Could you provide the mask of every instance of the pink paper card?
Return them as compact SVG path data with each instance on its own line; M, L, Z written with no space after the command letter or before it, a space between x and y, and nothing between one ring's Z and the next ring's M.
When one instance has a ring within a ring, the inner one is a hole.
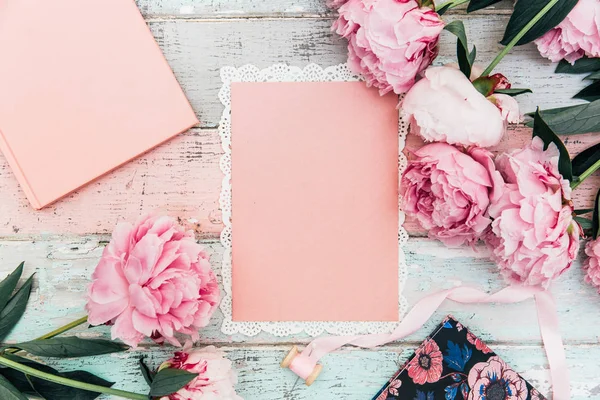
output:
M397 98L393 95L381 97L362 82L235 83L231 83L232 198L232 321L397 321L399 312L398 261L398 121Z
M0 3L0 148L34 208L42 208L124 163L186 130L199 122L133 0L9 0Z

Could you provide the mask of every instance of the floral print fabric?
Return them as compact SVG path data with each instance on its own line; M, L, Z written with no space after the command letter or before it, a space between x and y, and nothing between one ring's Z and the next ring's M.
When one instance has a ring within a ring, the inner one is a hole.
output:
M373 398L374 400L547 400L542 395L501 359L480 339L449 315L438 327L430 337L426 339L404 366Z

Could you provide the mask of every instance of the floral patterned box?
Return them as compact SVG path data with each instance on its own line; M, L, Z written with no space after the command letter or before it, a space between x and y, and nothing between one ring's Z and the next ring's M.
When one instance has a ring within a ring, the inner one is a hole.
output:
M448 316L422 344L399 372L374 396L373 400L497 400L546 400L543 396L517 373L513 370L482 341L452 317Z

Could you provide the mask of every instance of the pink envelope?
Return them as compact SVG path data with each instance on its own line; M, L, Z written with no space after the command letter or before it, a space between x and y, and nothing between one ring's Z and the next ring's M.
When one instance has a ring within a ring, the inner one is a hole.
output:
M33 207L39 209L196 124L197 120L194 113L133 0L9 0L0 3L0 149L8 161Z
M233 321L397 321L398 317L398 126L397 96L381 96L361 82L318 82L314 83L233 83L231 87L232 109L232 285Z

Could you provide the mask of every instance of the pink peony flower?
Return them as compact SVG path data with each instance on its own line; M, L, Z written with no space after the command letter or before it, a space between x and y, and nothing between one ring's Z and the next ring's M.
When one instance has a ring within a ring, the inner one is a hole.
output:
M417 150L402 178L402 208L408 215L415 216L423 228L428 230L430 237L438 239L450 246L456 246L477 241L483 234L491 223L487 211L491 197L497 188L502 186L501 178L494 165L491 153L482 148L472 147L464 152L453 146L443 143L432 143Z
M487 98L500 110L502 119L506 122L516 124L522 122L522 116L520 112L519 105L516 99L508 95L502 94L493 94Z
M135 224L121 223L117 225L96 269L92 276L92 282L88 289L88 301L86 306L89 324L96 325L107 323L112 325L112 339L118 338L135 347L145 336L160 340L164 339L175 345L181 345L173 336L175 332L191 335L194 340L199 339L198 329L207 325L219 302L220 294L215 275L211 268L208 256L201 245L196 242L192 231L184 232L171 217L144 217Z
M176 393L161 398L161 400L243 400L240 396L236 394L234 387L237 383L237 377L235 373L232 369L232 362L224 357L225 353L217 349L213 346L209 346L199 349L192 349L191 344L187 343L183 351L175 353L174 357L163 364L160 368L174 368L184 370L191 373L200 374Z
M544 152L541 138L534 137L530 146L497 156L496 164L506 183L501 191L501 195L493 200L489 208L489 215L493 218L492 233L486 235L486 242L492 250L492 257L498 264L503 275L512 283L547 286L551 280L557 277L570 267L578 252L581 229L572 217L573 209L569 182L562 177L558 170L559 151L553 143Z
M331 29L349 40L349 65L355 72L363 75L368 85L377 87L382 95L391 91L399 94L405 92L414 84L416 76L430 64L437 55L437 47L439 36L445 25L438 14L429 7L419 7L417 0L348 0L339 9L339 17Z
M337 9L346 3L349 0L327 0L326 3L327 7L331 8L332 9Z
M486 362L477 363L469 372L468 379L468 384L470 388L468 400L481 400L494 399L517 400L526 400L528 396L528 391L526 383L516 372L508 367L503 360L496 356L493 356Z
M586 281L596 287L600 294L600 238L596 238L598 239L588 241L585 247L585 253L588 257L585 261L583 267L586 272Z
M427 383L434 383L440 380L443 369L443 356L436 342L430 339L429 339L415 351L415 355L409 362L406 367L408 371L408 374L415 384L420 385Z
M450 66L432 67L425 70L423 78L414 85L402 102L401 107L410 124L411 131L421 136L427 141L445 142L451 144L473 145L484 147L494 146L499 143L506 130L508 122L518 122L520 116L516 100L508 96L495 94L487 98L477 91L470 80L466 78L462 72Z
M597 0L579 0L576 5L566 18L556 27L545 34L541 37L535 40L541 55L555 62L565 59L572 64L585 55L592 58L600 57L600 2Z

